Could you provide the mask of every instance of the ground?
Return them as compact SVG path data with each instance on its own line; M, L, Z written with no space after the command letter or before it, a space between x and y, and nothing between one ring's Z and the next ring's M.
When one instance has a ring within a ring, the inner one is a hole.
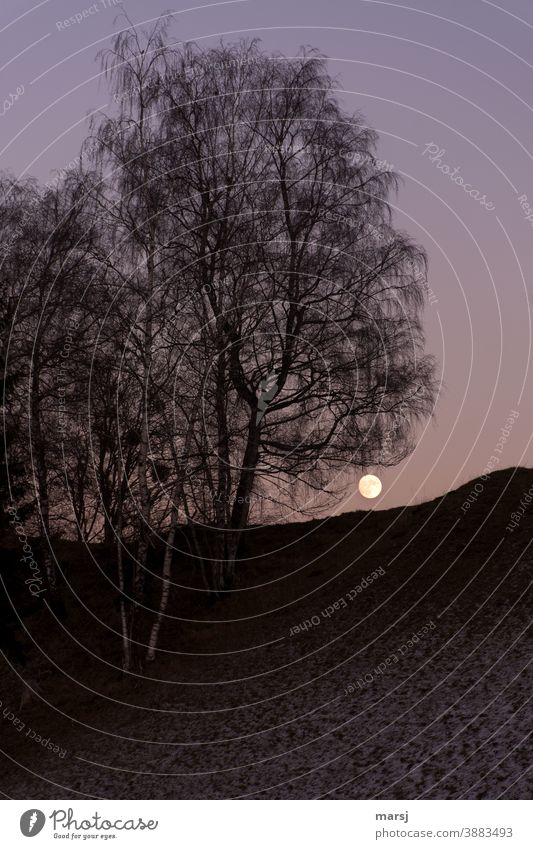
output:
M9 798L322 798L451 799L524 798L528 797L528 691L527 592L532 570L533 504L512 532L505 529L533 480L532 471L520 468L490 475L468 509L463 507L476 482L432 502L404 509L350 513L323 521L253 529L249 534L233 592L208 601L186 556L175 560L173 593L157 659L139 677L121 675L118 607L113 556L97 547L88 552L71 542L55 544L63 574L66 617L56 617L43 605L18 604L25 628L16 637L27 658L23 667L8 650L0 672L2 748L1 792ZM39 695L21 706L20 674L34 683ZM155 604L159 587L157 574L149 582L149 599ZM161 560L154 554L154 573Z

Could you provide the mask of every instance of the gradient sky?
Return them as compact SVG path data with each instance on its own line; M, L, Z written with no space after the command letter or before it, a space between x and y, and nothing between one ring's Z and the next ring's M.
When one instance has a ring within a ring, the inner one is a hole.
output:
M380 472L385 487L375 507L388 507L429 499L484 473L512 410L519 413L499 456L499 468L517 465L533 466L531 438L533 384L530 367L533 221L528 222L518 199L526 194L533 209L533 4L524 0L508 0L499 4L482 0L418 0L414 4L367 0L249 0L193 6L188 2L166 7L163 3L127 0L122 5L136 24L171 9L177 13L170 32L176 41L194 40L207 47L221 38L260 37L264 48L295 55L301 45L312 45L329 57L331 72L339 78L339 95L348 111L360 111L381 136L379 153L403 176L403 185L395 199L396 224L425 246L430 258L429 285L433 294L426 310L427 347L439 360L444 385L431 421L422 434L413 455L397 468ZM29 173L44 181L75 157L86 130L86 114L110 104L95 55L123 25L117 18L121 5L105 0L93 4L75 0L3 0L0 13L1 67L0 104L18 89L24 91L0 119L1 166L18 176ZM424 151L430 143L445 151L439 159L495 206L490 211L442 172ZM359 509L370 505L355 493L338 510ZM85 9L88 17L66 29L58 23Z

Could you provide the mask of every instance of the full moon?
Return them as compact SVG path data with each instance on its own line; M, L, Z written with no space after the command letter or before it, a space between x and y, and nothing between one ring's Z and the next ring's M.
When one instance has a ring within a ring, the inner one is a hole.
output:
M370 474L368 475L364 475L359 481L358 485L360 494L364 497L371 499L377 497L380 493L382 489L382 484L379 478L374 475Z

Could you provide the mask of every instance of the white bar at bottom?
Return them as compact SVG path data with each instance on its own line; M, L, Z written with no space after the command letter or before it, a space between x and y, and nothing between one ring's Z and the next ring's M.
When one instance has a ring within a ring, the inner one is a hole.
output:
M531 849L533 845L531 802L510 800L492 801L397 801L365 800L343 801L217 801L128 800L31 801L8 800L0 802L1 845L6 847L94 845L197 849L315 849L366 849L370 847L405 847L412 849L457 847L495 849ZM31 820L34 833L26 835ZM34 836L35 844L28 842Z

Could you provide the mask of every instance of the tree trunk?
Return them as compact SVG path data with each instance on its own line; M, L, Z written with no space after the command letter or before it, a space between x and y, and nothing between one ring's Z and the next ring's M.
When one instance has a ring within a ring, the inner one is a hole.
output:
M50 521L48 483L45 440L41 424L39 364L36 357L33 363L32 379L31 416L30 426L34 447L37 487L37 497L39 513L40 533L40 554L47 579L51 606L59 606L59 595L55 565L51 555L49 544L50 534Z
M162 573L162 589L159 609L151 631L146 658L146 662L152 662L155 657L161 626L166 610L170 593L170 579L174 544L176 529L179 517L178 510L178 505L184 494L185 470L191 446L194 428L199 407L200 397L200 392L195 401L191 418L188 424L183 448L184 462L178 469L177 479L173 496L173 503L171 511L169 531L167 537Z
M218 456L218 482L214 500L215 526L213 568L213 585L216 593L224 587L224 578L226 555L227 531L230 488L231 486L229 440L227 416L227 398L225 390L226 356L225 347L225 340L219 327L220 336L218 343L221 348L217 358L216 411L218 438L217 452ZM218 317L218 324L222 325L222 318Z
M247 444L244 455L240 478L233 504L231 519L231 531L229 535L226 550L225 573L225 583L232 585L235 575L235 564L239 542L242 534L242 530L246 526L250 509L250 498L255 478L259 454L260 434L260 428L256 422L256 410L253 409L249 424Z
M144 594L146 570L150 535L151 508L148 478L150 387L150 377L152 361L152 296L154 277L154 265L153 256L150 250L147 257L147 292L145 308L143 380L142 420L138 467L138 478L140 505L139 541L134 569L133 588L133 602L130 612L130 639L132 647L133 666L142 672L142 664L139 644L140 640L140 621Z
M146 657L146 662L152 662L155 658L161 625L167 606L170 593L170 578L177 517L172 516L171 521L172 523L167 538L162 573L162 587L161 598L158 612L154 623L150 635Z
M120 609L122 644L122 667L124 672L130 672L132 667L131 656L131 646L129 637L128 620L128 614L126 602L123 557L123 543L122 539L123 521L123 493L121 488L119 498L119 502L117 506L118 517L116 533L117 557L118 578L120 594Z

